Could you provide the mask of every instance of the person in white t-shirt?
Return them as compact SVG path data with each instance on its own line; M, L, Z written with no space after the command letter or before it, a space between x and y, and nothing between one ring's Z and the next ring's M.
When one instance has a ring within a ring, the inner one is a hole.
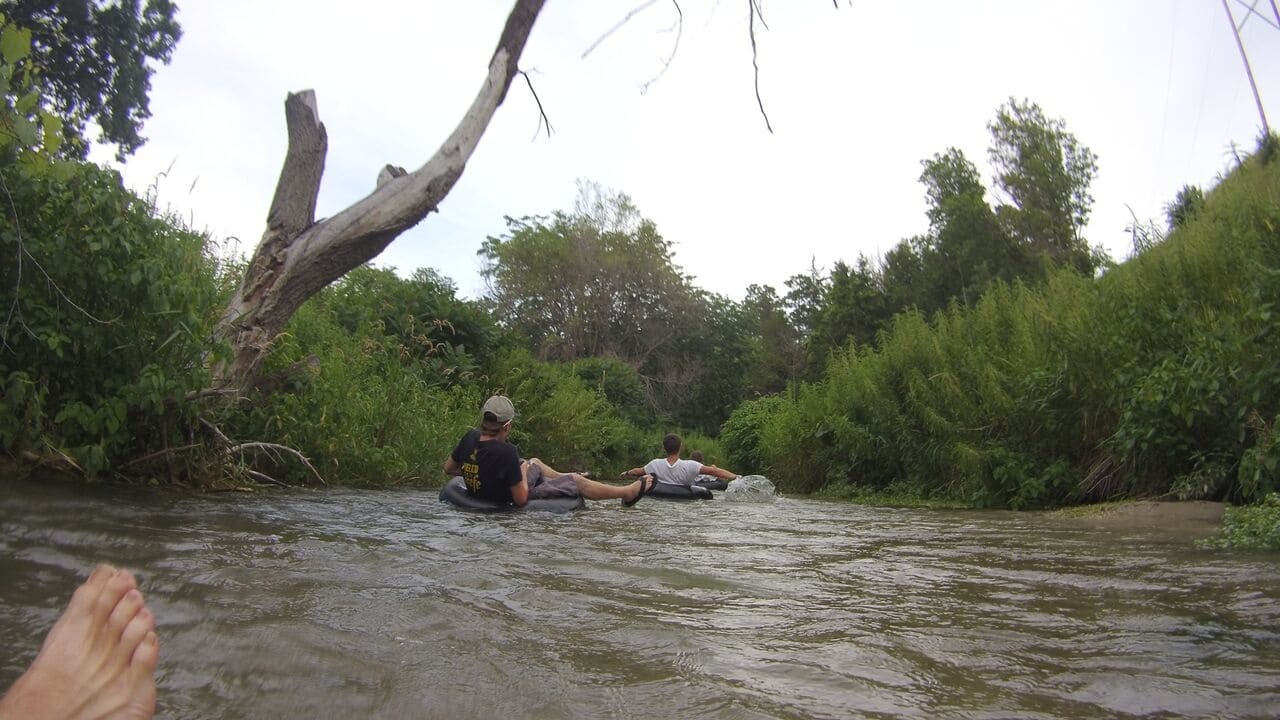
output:
M663 450L668 455L664 458L656 458L643 467L637 467L624 472L621 476L641 477L647 474L652 476L659 482L673 485L692 486L699 475L709 475L726 480L736 479L737 475L731 472L714 466L704 465L700 461L679 459L683 440L676 434L667 434L663 440Z

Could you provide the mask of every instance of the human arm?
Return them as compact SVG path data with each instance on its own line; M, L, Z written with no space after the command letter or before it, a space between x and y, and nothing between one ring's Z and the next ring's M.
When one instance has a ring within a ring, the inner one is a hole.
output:
M523 507L529 501L528 463L520 459L514 447L507 445L511 452L506 457L504 462L505 466L503 477L508 478L507 488L512 502L516 507ZM509 479L514 478L514 483Z
M737 475L727 470L721 469L713 465L702 465L699 474L709 475L726 480L733 480L737 478Z
M528 485L526 479L522 477L515 485L510 486L510 492L513 504L519 507L523 507L528 501Z
M479 436L477 431L471 430L464 434L446 460L443 466L443 472L450 477L462 475L463 463L470 457L472 462L474 462L475 443Z
M641 477L646 474L644 467L636 467L623 472L619 476L626 477Z

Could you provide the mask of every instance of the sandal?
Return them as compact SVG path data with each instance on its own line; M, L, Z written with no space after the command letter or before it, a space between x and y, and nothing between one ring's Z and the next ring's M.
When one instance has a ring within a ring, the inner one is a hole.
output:
M621 504L625 507L632 507L643 497L651 491L656 484L656 479L649 475L645 475L640 480L641 485L640 492L633 498L629 500L623 500ZM646 478L649 482L646 484Z

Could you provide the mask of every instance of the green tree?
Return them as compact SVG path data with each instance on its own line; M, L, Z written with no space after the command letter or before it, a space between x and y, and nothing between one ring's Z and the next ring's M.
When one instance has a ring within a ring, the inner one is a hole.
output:
M796 341L800 347L799 376L807 381L816 379L821 369L820 365L821 353L812 358L807 351L811 344L820 317L827 302L827 295L829 291L829 278L823 274L812 259L809 272L794 275L785 281L787 292L783 299L789 319L796 335Z
M1008 280L1026 273L1027 264L1019 246L1012 242L985 199L986 189L982 184L975 166L955 147L924 161L920 180L925 186L929 202L930 238L933 252L923 258L938 265L931 274L941 284L936 289L933 305L942 306L955 297L968 306L974 303L988 283L996 279Z
M752 339L751 361L745 371L744 382L747 397L777 393L787 388L789 383L796 379L801 361L799 335L787 316L784 302L772 286L753 284L748 287L742 304L744 317Z
M1018 101L1012 98L998 109L995 120L988 126L992 136L989 157L995 170L995 184L1009 199L1010 204L999 208L998 213L1007 230L1016 240L1049 257L1054 264L1071 266L1089 275L1101 261L1090 249L1081 234L1091 209L1090 185L1097 172L1097 156L1066 129L1063 120L1047 118L1040 106L1028 100Z
M753 360L754 337L747 325L742 306L720 295L707 295L701 298L702 308L684 344L696 366L695 378L687 392L678 399L674 420L682 427L695 429L712 436L718 434L720 427L745 395L744 378Z
M812 258L809 272L795 275L784 281L788 291L784 298L789 318L800 337L807 337L812 330L824 304L828 281Z
M32 30L32 53L29 61L40 70L40 76L55 109L67 123L68 132L78 141L67 144L67 150L82 157L88 148L80 141L86 122L94 122L101 130L100 141L116 145L119 160L134 152L144 141L140 134L143 122L150 116L148 96L154 61L167 64L182 31L175 18L177 6L169 0L65 0L0 0L0 12L17 24Z
M930 258L934 252L933 243L927 235L918 235L901 241L885 254L882 264L881 279L888 314L892 315L913 307L929 313L943 304L938 299L944 297L940 289L942 285L934 275L939 265Z
M20 167L23 173L38 177L50 170L58 170L69 176L70 168L66 162L56 160L57 153L64 140L64 126L61 118L49 111L47 99L35 81L36 71L28 61L31 49L31 31L10 22L0 12L0 167L11 168Z
M671 244L662 238L653 222L643 218L625 194L608 191L588 182L582 184L574 213L558 212L549 217L508 219L509 233L487 239L478 253L486 259L483 274L490 285L485 300L502 326L528 339L531 351L541 360L566 362L597 357L616 358L628 364L643 376L651 410L666 420L681 413L691 399L691 390L704 375L703 347L696 341L706 330L707 304L672 258Z
M576 360L569 364L572 372L585 386L594 390L602 396L616 409L618 414L632 424L638 426L647 426L652 416L643 379L635 369L619 359L599 357Z
M490 286L485 298L499 323L529 338L537 355L542 359L568 361L590 357L613 356L640 368L653 354L672 350L695 309L694 294L688 278L674 265L670 243L662 238L653 222L641 217L628 196L584 184L578 210L572 214L558 212L549 217L508 219L508 234L487 238L479 252L486 262L482 274ZM603 209L597 212L581 209L593 204Z
M825 304L817 318L814 331L809 340L810 361L820 370L825 368L827 355L833 350L844 346L852 341L860 345L870 345L874 343L877 333L886 326L889 316L885 295L880 286L881 280L879 274L866 256L860 256L856 265L852 267L842 262L836 263L829 277Z

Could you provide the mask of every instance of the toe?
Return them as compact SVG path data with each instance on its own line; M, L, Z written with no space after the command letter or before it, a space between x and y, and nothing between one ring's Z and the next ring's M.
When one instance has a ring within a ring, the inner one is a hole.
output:
M138 614L146 608L141 592L135 588L127 591L117 602L106 622L102 627L102 632L107 640L115 642L121 638L128 627L133 624ZM139 639L134 639L135 644Z
M75 590L69 604L69 608L86 612L93 612L97 601L117 572L116 568L103 564L97 566L91 573L88 579Z
M116 654L120 661L128 664L149 635L154 635L154 616L148 608L141 606L128 622L120 636L120 642L116 649Z
M131 591L138 596L138 602L141 603L141 597L136 591L136 581L130 572L123 570L116 570L102 587L94 602L93 612L96 625L107 624L114 615L121 602ZM129 618L125 618L117 627L118 631Z
M154 630L148 630L144 635L133 652L130 664L131 671L147 675L153 674L158 664L159 646L158 637Z

